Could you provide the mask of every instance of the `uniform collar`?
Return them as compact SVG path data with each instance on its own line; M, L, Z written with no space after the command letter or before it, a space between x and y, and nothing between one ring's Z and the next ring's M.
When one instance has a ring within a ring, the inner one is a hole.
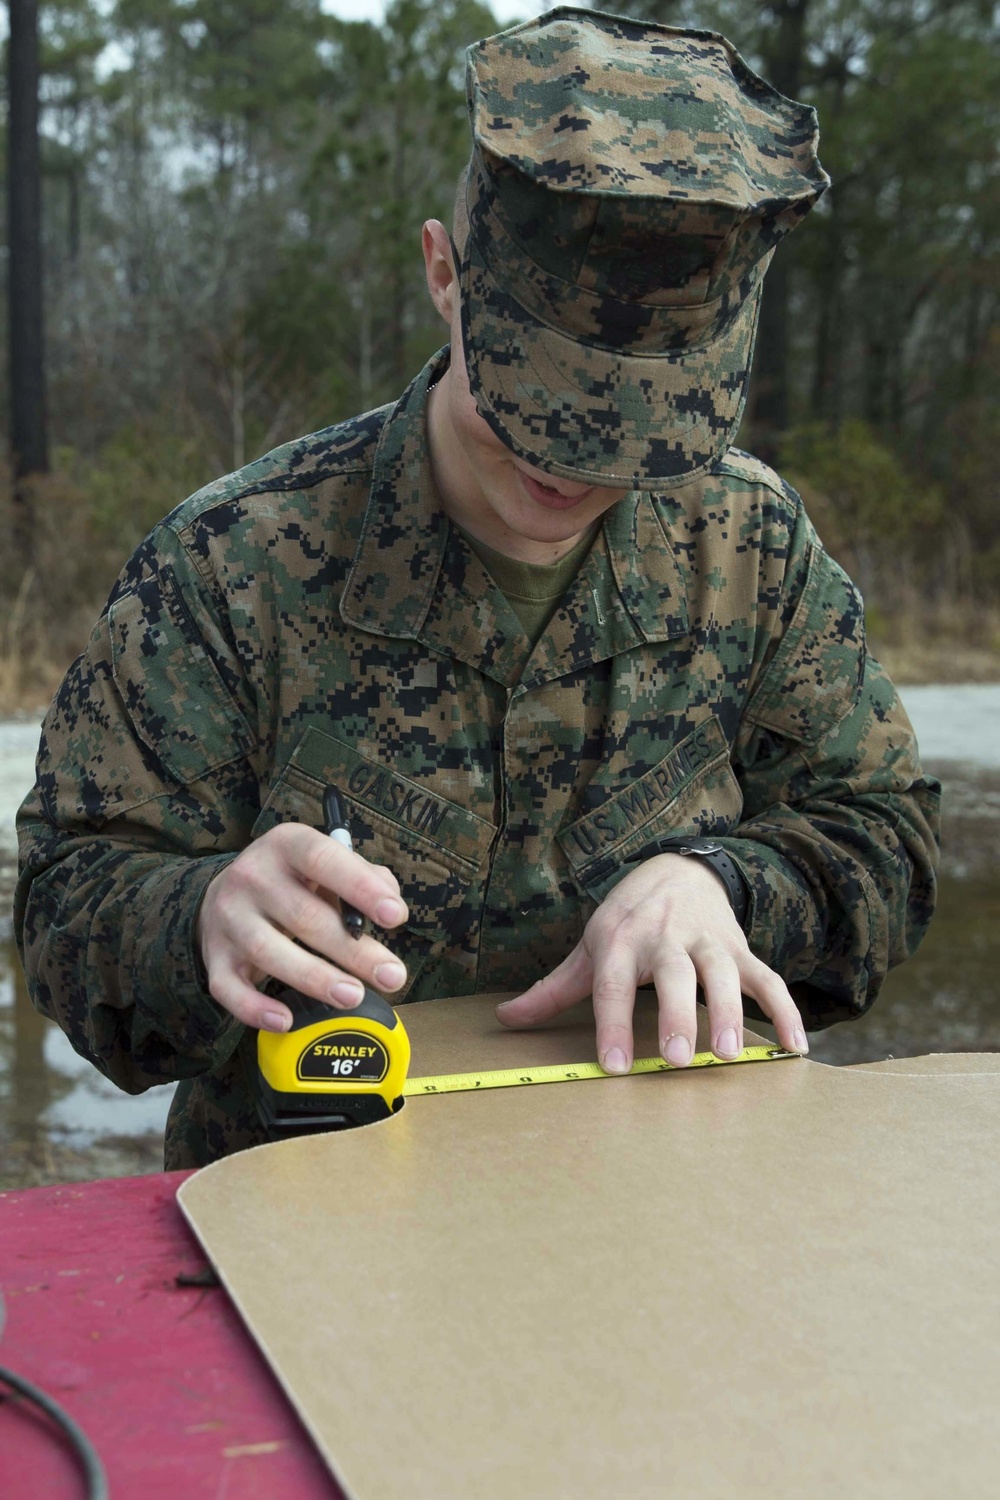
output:
M663 641L687 633L686 592L674 549L653 497L645 491L628 495L605 515L601 531L567 598L532 653L510 606L442 510L433 481L426 427L427 392L447 366L447 347L430 360L386 418L376 450L369 501L352 567L341 600L342 618L363 631L385 636L418 639L429 647L469 663L505 684L541 682L647 642Z
M590 554L543 634L524 673L523 686L529 688L648 643L666 641L688 633L687 595L671 539L661 520L657 505L646 491L627 496L607 512Z
M427 391L447 366L448 352L443 348L432 358L393 407L382 428L374 459L372 484L360 540L340 604L343 619L367 632L407 638L416 636L429 610L451 526L439 504L433 480L426 429Z

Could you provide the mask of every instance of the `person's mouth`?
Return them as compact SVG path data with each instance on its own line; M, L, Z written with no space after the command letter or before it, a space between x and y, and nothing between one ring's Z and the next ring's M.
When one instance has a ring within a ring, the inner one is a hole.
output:
M518 468L518 477L529 497L536 503L550 509L568 509L578 504L591 493L592 485L567 493L554 486L546 485Z

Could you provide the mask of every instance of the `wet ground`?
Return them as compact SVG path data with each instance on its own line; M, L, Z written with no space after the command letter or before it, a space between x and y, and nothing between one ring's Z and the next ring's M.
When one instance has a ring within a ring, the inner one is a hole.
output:
M36 1013L29 1002L12 937L10 902L16 867L14 822L17 806L32 782L39 727L36 721L0 721L0 1189L156 1171L162 1169L162 1137L173 1087L157 1088L137 1098L124 1094L75 1053L60 1029Z
M1000 685L907 688L904 695L927 763L945 784L941 893L937 917L918 955L890 975L874 1008L861 1020L812 1035L812 1057L827 1063L840 1064L941 1051L1000 1050ZM9 898L13 883L13 819L17 804L32 780L37 724L0 722L0 1188L159 1170L162 1135L171 1089L156 1089L136 1099L122 1094L75 1054L60 1031L35 1013L27 998L11 938Z

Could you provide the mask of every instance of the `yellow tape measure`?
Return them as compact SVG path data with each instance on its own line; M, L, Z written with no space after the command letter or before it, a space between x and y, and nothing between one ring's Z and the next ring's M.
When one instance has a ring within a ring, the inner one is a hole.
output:
M747 1046L738 1057L727 1060L720 1059L710 1052L701 1052L694 1055L687 1069L676 1067L659 1057L636 1059L628 1074L609 1075L595 1062L526 1067L423 1077L407 1078L403 1088L404 1097L506 1087L631 1076L647 1073L670 1071L684 1072L693 1067L720 1066L800 1057L798 1053L786 1051L774 1045Z
M290 1032L258 1034L259 1090L258 1109L269 1139L385 1119L402 1107L405 1097L625 1076L606 1074L596 1062L519 1067L444 1075L407 1078L411 1047L401 1018L381 996L369 991L359 1007L339 1013L292 990L282 990L278 996L291 1006L295 1020ZM725 1062L709 1052L697 1053L688 1067L722 1066L798 1056L775 1045L747 1046L739 1057ZM658 1056L635 1060L630 1075L679 1070Z

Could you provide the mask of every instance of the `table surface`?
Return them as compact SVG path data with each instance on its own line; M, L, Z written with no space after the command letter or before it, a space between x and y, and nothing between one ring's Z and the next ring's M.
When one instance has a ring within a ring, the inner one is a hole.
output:
M208 1262L175 1203L176 1188L190 1173L174 1173L0 1193L0 1286L7 1316L0 1338L0 1362L51 1395L85 1431L103 1459L113 1500L344 1500L305 1430L221 1287L178 1287L176 1276L204 1271ZM53 1423L0 1384L0 1494L7 1500L73 1500L86 1494L82 1468Z

